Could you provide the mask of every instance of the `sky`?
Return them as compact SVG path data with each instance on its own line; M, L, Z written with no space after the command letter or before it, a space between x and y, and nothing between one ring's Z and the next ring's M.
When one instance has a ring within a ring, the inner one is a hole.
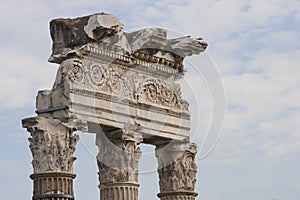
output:
M21 119L35 115L35 97L38 90L51 89L59 65L46 62L51 53L51 41L49 31L49 20L56 18L71 18L103 11L117 16L124 25L127 32L147 27L163 27L175 35L190 35L194 37L202 37L209 45L205 53L187 58L185 62L186 75L178 81L182 86L183 98L190 102L190 110L192 115L191 140L199 145L196 160L198 167L196 190L199 194L197 200L222 200L226 199L237 200L300 200L300 77L300 0L187 0L125 0L121 1L61 0L48 1L44 0L1 0L0 15L0 53L1 57L0 90L0 144L1 148L0 167L0 191L2 199L30 199L32 194L32 182L28 176L32 173L31 158L27 131L21 127ZM75 195L77 200L88 199L99 199L97 169L95 157L97 150L94 144L94 135L79 132L81 139L77 146L74 169L77 176L75 180ZM155 196L159 191L153 146L142 145L143 154L140 163L140 199L147 200L159 199Z

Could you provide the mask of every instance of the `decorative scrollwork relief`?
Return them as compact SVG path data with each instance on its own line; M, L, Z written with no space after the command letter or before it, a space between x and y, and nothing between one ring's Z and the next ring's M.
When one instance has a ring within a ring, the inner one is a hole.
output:
M56 81L55 86L62 82L63 78L67 76L68 80L72 83L72 88L77 88L75 87L90 89L96 92L101 92L118 97L121 99L127 99L146 104L155 105L183 110L188 110L188 103L181 98L181 90L179 85L173 82L168 82L157 77L152 77L145 74L135 72L134 70L129 70L127 71L114 64L107 65L109 64L99 63L86 58L82 59L72 59L69 61L64 61L61 65Z
M89 83L83 83L86 87L96 91L99 92L99 91L110 94L129 99L132 97L133 89L132 83L133 81L131 76L125 73L125 75L121 74L119 68L116 66L112 64L111 65L98 63L90 61L87 59L83 59L83 65L86 70L84 71L87 73L85 77L89 77L89 80L85 80Z
M179 93L178 94L178 90L171 88L169 84L162 80L151 78L153 79L148 79L141 83L137 89L134 93L134 99L135 99L139 102L146 103L150 103L174 108L184 108L182 104L182 100Z

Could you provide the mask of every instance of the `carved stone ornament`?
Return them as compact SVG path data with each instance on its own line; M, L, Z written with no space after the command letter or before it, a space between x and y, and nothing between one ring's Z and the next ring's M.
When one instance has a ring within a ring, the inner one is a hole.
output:
M105 71L105 66L101 65L93 65L92 67L91 65L90 72L89 71L91 80L95 85L100 86L104 84L105 80L105 78L103 78Z
M196 178L197 166L195 162L195 157L197 150L196 144L189 144L191 143L183 144L178 144L174 143L169 145L162 148L156 148L156 156L158 160L158 168L160 188L161 193L165 192L184 191L194 191L195 184L196 182Z
M188 103L182 99L180 86L177 84L172 82L168 82L156 77L152 77L148 75L140 74L134 71L125 71L112 64L110 65L98 63L93 63L92 61L76 59L68 59L61 64L57 74L57 77L54 85L53 90L64 87L65 92L69 89L65 87L64 81L69 80L70 89L75 88L81 88L93 90L120 97L119 98L131 100L135 102L151 104L176 109L188 110Z
M181 99L180 90L180 88L174 88L174 89L170 87L171 84L159 79L152 78L147 80L147 79L142 82L134 93L134 99L135 99L139 102L144 103L148 103L165 106L174 108L174 107L179 109L181 108L187 110L187 105L185 101Z
M88 89L114 95L121 96L124 98L130 98L131 91L126 80L127 76L121 76L120 72L116 70L118 68L108 65L109 64L94 63L91 61L86 59L82 60L77 58L75 59L70 59L63 61L59 68L53 88L53 90L59 89L63 87L65 90L71 88L69 89L77 88ZM68 85L68 87L65 86Z
M113 139L109 140L104 134L98 133L96 139L96 143L99 148L99 152L97 156L97 160L99 171L99 180L101 185L105 185L115 183L133 183L138 184L138 167L139 159L141 155L141 151L139 147L137 147L137 142L133 140L123 137L123 139Z
M114 16L103 12L72 19L55 19L50 22L50 30L53 43L51 56L48 61L60 64L53 87L49 90L39 91L36 100L37 117L27 118L22 121L23 126L32 134L29 140L33 158L32 163L35 172L30 176L34 182L33 200L55 199L74 200L73 189L73 179L77 176L73 173L74 151L80 136L72 134L74 130L96 133L96 144L99 148L97 159L99 174L101 200L138 200L138 167L141 151L137 144L143 142L149 144L156 145L156 156L158 160L158 170L160 182L160 192L159 196L161 200L193 200L198 195L194 191L197 168L195 161L197 145L185 142L190 140L190 114L188 110L188 104L181 96L181 88L175 81L183 75L184 67L183 61L186 56L203 52L207 47L207 43L200 38L193 38L189 36L169 40L167 30L160 28L148 28L129 33L123 31L123 24ZM99 133L98 124L103 128ZM175 141L168 144L164 142Z
M74 135L73 132L75 128L69 126L56 119L47 118L39 117L34 117L22 120L23 125L31 134L31 138L29 138L30 146L33 158L32 165L33 165L34 173L54 172L73 172L73 163L76 159L73 155L77 143L79 139L79 135Z

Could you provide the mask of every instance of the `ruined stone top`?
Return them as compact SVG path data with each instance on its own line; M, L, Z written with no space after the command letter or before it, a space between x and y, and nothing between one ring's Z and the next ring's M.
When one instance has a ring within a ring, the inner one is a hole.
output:
M49 59L49 62L60 63L74 55L81 56L79 55L90 53L93 48L95 53L99 49L105 49L126 57L128 62L136 58L154 63L160 63L182 71L183 66L182 62L185 57L194 54L199 54L205 50L208 44L200 38L193 38L188 36L172 39L167 39L167 30L160 28L148 28L128 33L123 31L123 24L114 16L103 12L73 19L55 19L50 22L51 37L53 41L52 54Z
M182 98L180 85L174 81L183 71L183 61L186 56L203 52L208 45L200 38L196 39L188 36L168 40L167 30L160 28L148 28L132 32L124 32L122 23L112 15L104 13L100 13L73 19L55 19L50 22L50 29L53 42L52 54L48 61L60 64L52 90L39 91L36 106L38 115L42 117L50 117L64 121L73 120L88 124L88 132L96 133L98 128L94 128L93 123L109 130L121 129L124 133L141 135L143 142L153 144L171 140L188 141L190 132L190 114L188 108L188 102ZM76 125L77 129L83 131L80 127Z

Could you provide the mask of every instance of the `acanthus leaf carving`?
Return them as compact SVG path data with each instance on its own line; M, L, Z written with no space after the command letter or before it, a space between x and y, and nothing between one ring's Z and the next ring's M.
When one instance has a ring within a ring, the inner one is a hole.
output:
M73 132L75 128L63 123L56 119L37 117L33 118L28 118L23 120L23 126L28 129L31 134L31 138L28 139L30 143L30 147L33 157L32 164L34 169L34 173L41 173L51 171L73 172L73 162L77 159L73 156L75 149L75 147L79 139L79 135L74 135Z
M129 140L123 139L124 140L114 139L110 140L103 138L107 136L102 135L100 140L99 138L99 134L97 134L96 142L99 148L99 152L97 156L97 162L99 170L99 180L101 184L117 183L124 182L138 183L138 169L139 159L141 155L141 149L137 146L137 142L133 140Z
M182 190L189 191L193 191L195 187L196 180L197 166L195 162L195 157L197 149L196 144L170 144L170 146L166 147L161 150L157 149L156 154L157 159L158 157L158 162L159 166L158 168L160 188L161 192L179 191Z

